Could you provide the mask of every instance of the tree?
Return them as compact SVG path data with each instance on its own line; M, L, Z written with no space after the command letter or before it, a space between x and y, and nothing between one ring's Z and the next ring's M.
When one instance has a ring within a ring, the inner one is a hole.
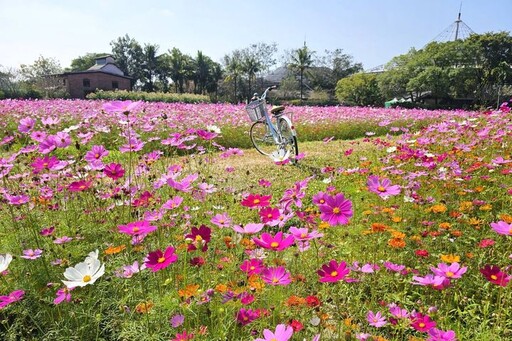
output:
M287 63L288 68L294 72L298 73L299 77L300 91L300 95L301 101L303 98L304 72L313 65L313 55L315 52L310 50L305 43L303 47L292 51L291 55L290 53L288 64Z
M173 49L169 51L169 60L168 58L169 66L169 74L175 86L175 92L184 93L184 82L188 79L191 68L191 63L192 59L189 55L184 55L178 48L174 47Z
M96 61L96 59L103 56L108 55L108 53L87 53L83 56L80 56L72 60L71 64L69 68L66 68L66 71L83 71L95 65Z
M155 90L154 84L158 76L162 70L157 54L159 47L158 45L149 44L145 44L143 49L142 62L140 66L140 80L142 84L142 90L145 91L151 92Z
M133 78L132 85L136 86L143 76L141 75L142 66L144 59L144 52L141 46L134 38L130 38L127 33L124 37L120 37L110 43L112 49L112 53L117 65L124 73L124 74Z
M46 97L58 97L64 95L60 79L58 75L62 73L62 68L57 60L53 58L47 58L40 56L33 64L29 65L24 64L20 65L22 79L30 86L39 91Z
M340 102L352 105L366 106L369 105L382 105L383 99L380 93L377 80L377 76L374 74L357 73L345 78L339 80L336 87L336 97Z
M319 57L315 63L318 67L312 68L308 71L308 79L312 87L318 89L326 90L334 94L334 92L337 82L341 79L363 70L362 64L353 62L353 57L344 53L342 49L337 49L333 51L325 50L325 55Z
M256 56L246 53L244 53L242 58L242 71L246 74L248 82L248 92L247 96L248 98L252 97L252 83L255 78L256 74L261 71L262 67L261 63Z
M238 92L237 83L242 72L243 72L242 65L242 54L240 50L235 50L229 55L225 55L223 59L223 63L225 68L226 75L225 82L231 83L232 82L234 83L233 98L233 102L237 102L239 98L238 97Z

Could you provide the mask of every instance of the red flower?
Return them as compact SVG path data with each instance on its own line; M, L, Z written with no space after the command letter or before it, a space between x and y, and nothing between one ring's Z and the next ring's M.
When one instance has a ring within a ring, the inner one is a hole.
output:
M163 252L159 249L148 254L145 260L146 267L150 269L154 272L161 270L167 267L171 264L177 261L178 257L175 253L175 249L171 246L170 246Z
M307 296L305 300L306 300L306 304L310 307L317 307L321 305L321 301L315 296Z
M431 320L429 316L428 315L424 315L420 313L418 313L413 317L411 325L415 330L422 332L428 332L428 331L436 326L436 322Z
M294 332L298 332L304 328L303 324L297 320L291 320L291 322L289 324L293 329Z
M429 256L429 254L427 250L421 249L420 250L416 250L415 253L417 256L425 258Z
M494 284L499 286L506 287L512 276L507 276L507 274L501 271L501 270L498 266L494 265L485 265L484 268L480 269L480 271L485 278L489 281Z
M211 229L204 225L202 225L198 228L192 227L191 233L186 235L185 238L186 241L189 242L188 247L188 251L192 251L200 249L204 252L208 250L208 244L211 238Z

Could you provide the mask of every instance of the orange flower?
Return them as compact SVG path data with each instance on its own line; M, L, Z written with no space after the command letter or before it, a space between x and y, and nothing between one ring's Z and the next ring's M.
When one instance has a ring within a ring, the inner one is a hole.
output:
M104 252L105 254L110 255L119 253L125 249L126 247L124 244L123 245L115 246L109 246Z
M319 229L326 229L330 227L329 223L324 221L321 221L318 226Z
M402 221L402 218L397 216L392 216L391 218L394 223L398 223Z
M500 216L499 214L499 218L509 224L511 224L512 222L512 215L505 214L501 214Z
M404 248L406 245L405 241L401 238L393 238L388 241L388 245L394 248Z
M148 313L154 305L152 301L148 301L146 302L142 302L138 304L137 305L135 308L136 312L140 313L141 314Z
M218 284L217 286L216 284L215 291L216 291L220 293L223 293L227 291L228 290L228 286L225 284Z
M394 230L390 230L391 232L391 234L393 238L403 239L407 236L405 234L399 231Z
M259 291L259 290L263 289L264 285L263 281L260 279L258 275L254 274L255 275L251 275L248 279L248 285L251 289Z
M439 228L447 230L451 228L452 224L447 222L443 222L439 224Z
M463 235L462 231L458 230L454 230L456 231L452 231L451 234L451 235L455 237L459 237Z
M232 244L232 238L228 236L225 236L223 240L227 248L230 249L234 248L236 246L233 242Z
M241 239L240 243L245 249L250 250L254 249L255 247L255 243L251 240L246 238L242 238L242 241Z
M444 204L436 204L431 207L430 210L435 213L442 213L446 212L447 208Z
M178 290L178 295L183 298L187 299L196 295L199 288L199 285L189 284L191 285L188 285L183 289Z
M441 261L445 262L446 263L452 263L456 262L459 263L460 261L460 256L452 254L449 254L445 255L441 255L440 257Z
M492 206L491 204L487 204L482 206L479 208L479 210L484 211L488 211L492 210Z
M292 295L287 300L285 304L288 306L298 306L303 305L306 303L305 299L298 296Z
M485 187L483 186L477 186L475 189L475 191L478 193L482 193L480 192L484 191Z
M449 214L449 216L453 218L457 218L461 216L463 214L457 211L451 211Z
M380 232L388 230L390 228L386 225L381 223L372 223L371 228L372 231L375 232Z

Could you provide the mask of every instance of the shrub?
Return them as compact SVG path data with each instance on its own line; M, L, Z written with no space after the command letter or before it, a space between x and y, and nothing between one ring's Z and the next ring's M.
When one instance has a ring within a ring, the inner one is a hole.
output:
M87 99L100 100L141 100L149 102L164 102L169 103L173 102L192 103L209 103L211 99L207 96L187 93L182 94L157 92L133 92L124 90L110 91L99 90L87 95Z

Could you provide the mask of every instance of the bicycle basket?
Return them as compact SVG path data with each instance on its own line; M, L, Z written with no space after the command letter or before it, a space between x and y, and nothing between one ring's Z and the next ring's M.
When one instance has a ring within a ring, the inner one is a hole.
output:
M265 107L265 101L263 100L257 100L250 102L245 108L248 115L252 122L254 122L258 121L262 118L264 117Z

